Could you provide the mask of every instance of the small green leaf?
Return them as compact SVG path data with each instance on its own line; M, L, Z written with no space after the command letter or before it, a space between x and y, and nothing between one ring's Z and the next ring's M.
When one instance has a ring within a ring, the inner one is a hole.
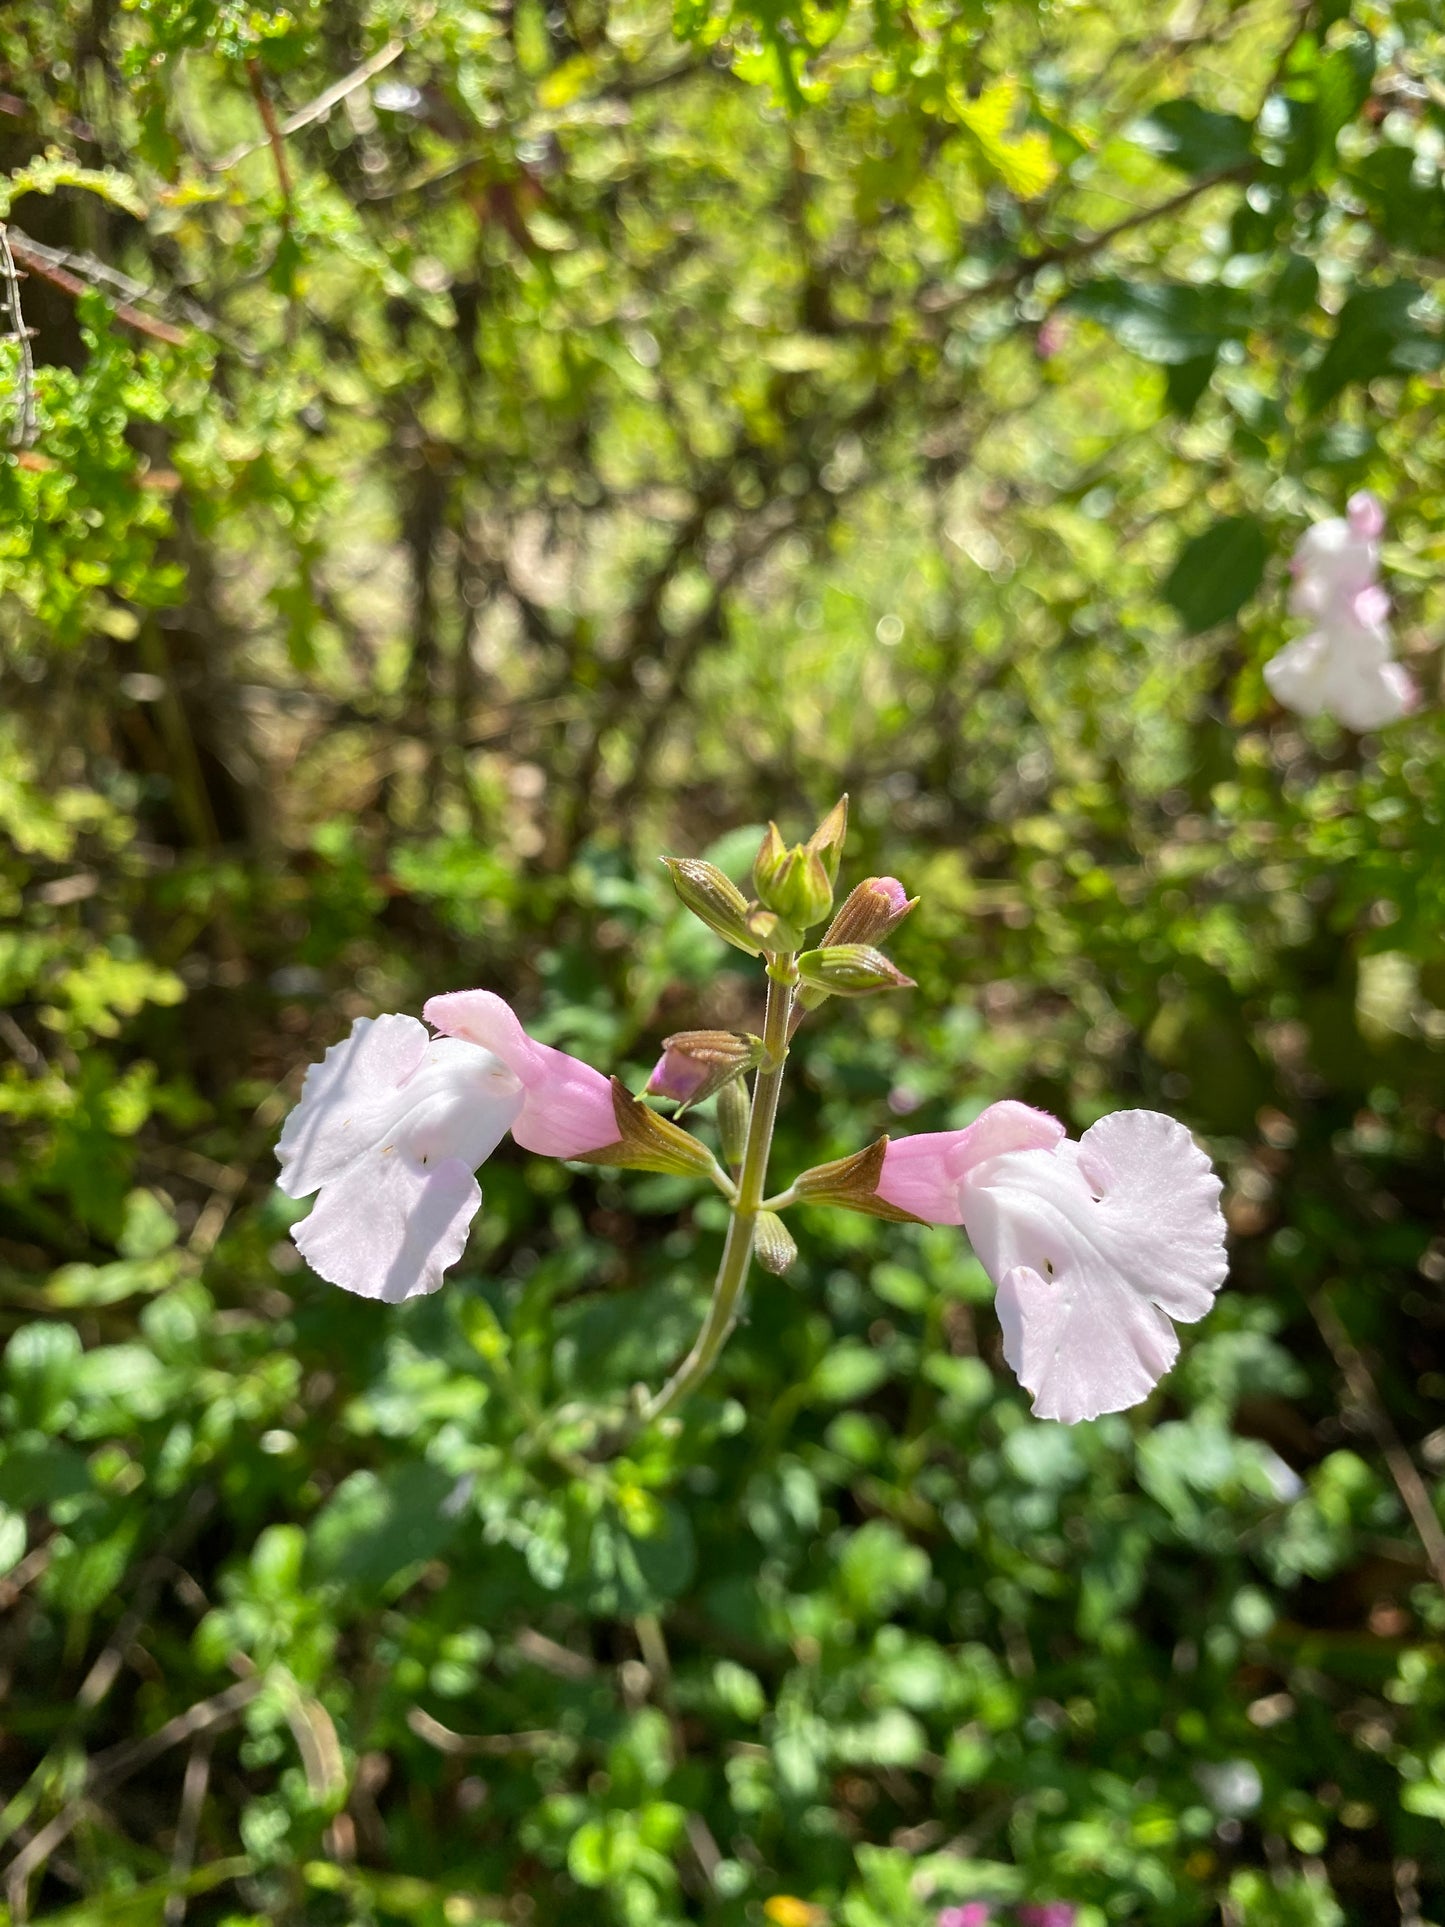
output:
M1185 545L1163 587L1163 596L1176 610L1190 635L1210 628L1232 617L1257 588L1263 576L1267 553L1265 538L1257 523L1248 516L1224 518Z
M1369 97L1376 65L1375 45L1371 36L1363 30L1358 30L1327 54L1319 67L1316 83L1318 149L1322 156L1331 153L1339 133L1356 115Z
M1185 97L1160 103L1128 130L1133 141L1185 173L1204 175L1235 169L1247 164L1252 158L1252 125L1236 115L1208 110L1192 99Z
M309 1566L321 1577L373 1588L383 1587L406 1568L423 1563L437 1554L455 1530L458 1515L448 1506L457 1481L438 1467L418 1461L391 1468L381 1476L366 1469L353 1474L341 1484L310 1526L307 1549Z
M1425 293L1417 283L1400 281L1383 286L1364 289L1351 296L1341 309L1329 347L1306 379L1304 391L1307 405L1316 412L1353 382L1367 382L1380 376L1432 372L1445 360L1445 343L1429 322Z
M1189 363L1216 354L1225 340L1243 333L1245 324L1237 294L1229 289L1185 283L1137 284L1109 277L1090 284L1068 297L1067 306L1108 328L1120 344L1146 361L1164 365Z

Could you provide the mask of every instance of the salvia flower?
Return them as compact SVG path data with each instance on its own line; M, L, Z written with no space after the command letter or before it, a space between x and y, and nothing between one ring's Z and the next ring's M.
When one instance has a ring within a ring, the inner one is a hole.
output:
M1032 1397L1035 1415L1070 1423L1129 1408L1143 1400L1176 1358L1179 1345L1172 1321L1195 1322L1206 1314L1227 1271L1219 1180L1184 1126L1146 1109L1118 1112L1099 1120L1074 1143L1055 1119L1017 1103L995 1104L966 1130L917 1136L888 1144L876 1190L882 1199L932 1223L963 1225L996 1291L1006 1359Z
M1265 679L1272 693L1285 707L1305 716L1326 714L1357 732L1378 727L1402 717L1417 705L1417 690L1407 671L1394 658L1388 596L1377 580L1380 536L1384 526L1384 509L1374 494L1364 490L1351 497L1345 517L1323 520L1306 531L1291 558L1290 612L1310 618L1316 627L1280 650L1265 666Z
M936 1927L986 1927L993 1918L993 1909L988 1903L981 1901L971 1901L946 1907L937 1916Z
M288 1118L277 1146L281 1190L295 1198L318 1194L310 1214L291 1229L296 1247L318 1276L360 1295L394 1303L437 1290L446 1269L460 1258L482 1195L474 1174L509 1130L524 1148L554 1156L581 1156L619 1137L609 1082L582 1062L530 1040L509 1008L490 993L474 991L431 1000L425 1011L441 1037L404 1013L357 1019L350 1034L307 1071L300 1101Z

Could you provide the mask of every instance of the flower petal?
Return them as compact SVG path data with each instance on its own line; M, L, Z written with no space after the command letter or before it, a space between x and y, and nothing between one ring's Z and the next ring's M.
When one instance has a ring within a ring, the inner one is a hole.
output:
M953 1132L922 1133L888 1143L876 1194L887 1202L933 1224L963 1224L959 1185L968 1172L979 1163L1009 1151L1037 1148L1047 1150L1064 1138L1064 1126L1050 1115L1009 1099L988 1107L971 1125Z
M1400 719L1415 706L1416 690L1409 673L1396 663L1342 657L1336 660L1330 680L1327 710L1338 721L1355 732L1373 730Z
M344 1171L357 1155L374 1145L406 1104L398 1099L398 1090L421 1064L429 1041L425 1026L412 1016L391 1013L375 1019L357 1018L348 1037L330 1048L321 1062L309 1066L299 1102L287 1118L275 1151L283 1169L277 1185L291 1197L304 1197Z
M1314 632L1287 644L1264 664L1264 679L1271 692L1282 705L1300 715L1313 716L1321 713L1325 705L1331 663L1327 640L1320 632Z
M1178 1343L1167 1315L1189 1323L1205 1315L1227 1271L1219 1180L1183 1125L1159 1113L1129 1110L1099 1120L1076 1145L1065 1142L1052 1151L1012 1151L974 1169L962 1187L963 1220L979 1257L996 1284L1006 1357L1034 1398L1036 1415L1072 1422L1138 1404L1175 1359Z
M1294 614L1321 614L1330 603L1357 593L1375 581L1379 557L1378 542L1361 532L1356 532L1345 518L1328 518L1312 525L1304 532L1293 553L1289 569L1294 580L1289 603Z
M310 1215L292 1228L292 1239L312 1270L325 1280L361 1296L392 1303L436 1291L446 1269L460 1258L482 1194L469 1166L455 1157L427 1163L398 1147L363 1155L341 1176L325 1184Z
M488 1157L522 1108L522 1085L492 1053L456 1039L430 1039L423 1024L408 1016L392 1014L374 1020L358 1019L349 1037L308 1070L300 1102L288 1119L276 1149L283 1168L278 1184L291 1196L303 1196L337 1179L361 1158L394 1142L426 1161L455 1156L471 1171Z
M425 1018L439 1030L479 1045L494 1053L520 1081L524 1094L522 1107L511 1129L517 1144L540 1155L577 1158L619 1141L610 1081L577 1058L531 1039L510 1007L499 996L481 989L434 996L424 1007Z

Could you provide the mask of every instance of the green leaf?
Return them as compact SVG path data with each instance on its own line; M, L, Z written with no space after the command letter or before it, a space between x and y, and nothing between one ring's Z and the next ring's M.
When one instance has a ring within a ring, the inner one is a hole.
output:
M1431 326L1426 293L1417 283L1398 281L1382 287L1366 288L1351 296L1340 311L1333 336L1323 356L1306 378L1304 392L1307 407L1316 412L1353 382L1367 382L1381 376L1432 372L1445 360L1445 346L1437 329Z
M1245 515L1220 520L1184 546L1161 591L1191 634L1209 629L1233 616L1258 587L1263 576L1267 554L1265 538L1256 521Z
M1199 401L1208 388L1217 363L1217 354L1210 353L1191 360L1168 365L1165 378L1167 398L1171 412L1186 420L1192 415Z
M1184 364L1216 355L1226 339L1244 332L1244 322L1237 293L1223 287L1185 283L1136 284L1113 277L1091 283L1068 297L1065 305L1108 328L1120 344L1145 360L1163 365Z
M458 1485L455 1477L428 1463L414 1460L379 1474L362 1469L345 1480L313 1521L308 1534L308 1566L316 1576L372 1588L381 1588L402 1572L435 1556L456 1530L459 1515L448 1506Z
M85 1460L69 1446L57 1445L21 1445L8 1451L0 1462L0 1501L21 1510L50 1506L57 1501L76 1497L91 1490L91 1479Z
M1354 118L1369 96L1376 65L1375 43L1367 31L1357 30L1327 54L1320 65L1316 79L1317 131L1318 150L1322 156L1331 153L1339 133Z
M989 84L974 98L958 87L948 89L948 105L954 119L971 137L974 148L989 169L1021 200L1038 197L1052 182L1058 170L1048 138L1040 132L1016 130L1023 95L1017 81L1009 77Z
M1129 129L1132 141L1188 174L1206 175L1239 168L1253 159L1251 124L1236 115L1208 110L1188 96L1159 104Z
M82 1351L80 1337L70 1324L58 1321L23 1325L14 1332L4 1353L4 1375L14 1398L18 1426L51 1431L60 1429L68 1410L67 1393Z
M586 1553L586 1569L579 1586L590 1612L631 1616L660 1610L687 1589L696 1569L696 1544L690 1520L682 1507L670 1501L652 1507L647 1531L638 1531L635 1519L630 1527L612 1507L604 1507L593 1522Z
M889 1366L886 1357L876 1350L859 1343L846 1341L831 1348L814 1369L809 1380L809 1391L814 1398L825 1403L852 1403L867 1397L889 1376Z

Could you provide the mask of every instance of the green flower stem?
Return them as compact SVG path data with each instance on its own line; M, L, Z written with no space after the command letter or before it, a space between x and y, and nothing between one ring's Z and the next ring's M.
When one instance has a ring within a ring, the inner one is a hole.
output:
M764 1053L756 1075L748 1131L725 1243L707 1316L690 1353L644 1409L644 1419L650 1423L673 1410L708 1376L737 1320L753 1251L757 1215L763 1204L767 1168L788 1047L790 1021L798 975L793 957L780 955L770 962L763 1036Z

